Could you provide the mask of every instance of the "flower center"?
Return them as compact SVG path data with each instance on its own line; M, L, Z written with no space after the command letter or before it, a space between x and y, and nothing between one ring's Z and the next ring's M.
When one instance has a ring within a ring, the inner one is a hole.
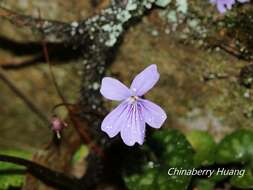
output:
M132 104L138 100L140 98L137 96L131 96L129 99L130 103L132 103Z

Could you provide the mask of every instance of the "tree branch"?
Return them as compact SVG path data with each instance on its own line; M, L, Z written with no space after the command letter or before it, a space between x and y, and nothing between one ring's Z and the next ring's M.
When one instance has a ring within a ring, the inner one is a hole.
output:
M19 165L26 167L28 172L34 176L41 180L45 183L51 186L62 189L75 190L77 190L82 189L81 185L78 179L76 179L72 177L67 176L63 173L54 171L48 168L34 162L24 159L16 157L4 155L0 155L0 161L5 162L13 163Z

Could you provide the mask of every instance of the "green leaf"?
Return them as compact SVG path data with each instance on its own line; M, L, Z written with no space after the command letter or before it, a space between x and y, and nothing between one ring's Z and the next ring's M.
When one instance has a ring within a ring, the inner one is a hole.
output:
M198 167L202 165L203 166L212 165L215 161L215 157L216 143L215 143L213 138L208 132L200 131L193 131L189 133L188 132L187 137L188 141L190 142L195 151L194 160L195 166Z
M211 181L215 183L219 183L227 179L228 177L229 176L218 174L217 175L217 171L216 169L214 175L213 175L208 179Z
M253 187L253 176L252 172L253 168L253 131L247 130L238 130L227 136L221 141L219 145L217 150L216 157L217 163L226 164L232 163L233 165L237 164L242 165L241 169L245 169L246 171L244 175L242 176L235 175L230 178L230 181L233 186L239 188L248 189L252 189Z
M22 158L26 158L27 159L32 157L32 154L28 152L23 150L8 149L6 150L0 150L0 154L5 155L14 156Z
M213 181L204 179L201 179L197 180L196 184L196 188L193 189L204 190L213 190L215 186L215 183Z
M143 168L143 171L140 173L125 177L124 179L128 187L128 189L133 190L139 190L143 189L148 190L153 190L154 186L158 185L156 178L157 178L158 174L158 170L154 168L148 166L148 164L146 163Z
M170 168L185 169L191 169L193 166L193 150L191 146L183 134L178 131L179 130L169 129L171 130L167 130L156 132L154 133L153 137L157 142L157 144L161 146L160 153L158 151L157 155L163 169L164 168L167 172ZM168 190L169 189L186 189L190 181L191 177L191 176L182 175L178 176L175 175L171 176L167 175ZM155 146L152 150L156 150Z
M25 169L22 167L18 166L14 164L12 164L0 162L0 189L3 190L8 189L10 187L21 187L23 183L24 179L24 177L23 175L13 174L4 174L5 172L3 171L8 171L20 169Z
M168 171L170 168L185 169L191 169L193 165L193 150L191 146L186 139L181 133L176 130L165 130L163 131L155 132L151 139L149 143L149 154L155 155L153 160L149 161L143 163L143 167L142 171L133 175L125 177L125 181L127 185L130 190L155 190L153 189L165 190L172 189L183 190L187 189L191 179L191 176L178 175L168 175Z
M75 153L72 159L72 164L74 164L78 162L83 160L88 154L89 150L88 152L88 147L83 145L82 145Z
M253 162L253 131L247 130L238 130L227 136L219 143L216 154L216 162L221 164L226 163L232 163L236 162L241 163L247 163L252 164Z
M253 173L252 169L248 168L245 171L244 175L242 176L232 176L231 180L230 181L233 186L238 188L249 189L253 189Z
M2 190L6 190L10 188L11 187L21 187L24 181L24 176L21 174L6 174L6 171L11 171L16 170L25 169L24 167L20 166L11 163L1 162L0 160L0 189ZM32 155L24 151L16 150L1 150L0 153L1 154L7 155L20 157L23 158L30 158L31 156Z

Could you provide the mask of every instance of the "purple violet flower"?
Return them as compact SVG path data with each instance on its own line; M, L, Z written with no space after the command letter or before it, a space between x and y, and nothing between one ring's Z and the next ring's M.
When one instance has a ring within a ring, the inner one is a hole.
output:
M236 0L210 0L211 3L216 4L217 8L220 13L225 13L226 11L231 9L234 4L235 4ZM237 0L238 2L243 3L249 2L251 0Z
M106 99L120 101L122 102L111 112L107 115L103 121L101 126L102 130L108 134L110 138L114 137L120 132L121 137L126 145L132 146L136 143L141 145L144 143L145 131L145 122L149 125L154 128L160 128L164 122L166 120L167 116L165 112L162 108L148 100L143 99L142 96L150 90L158 81L160 76L157 70L157 66L153 64L148 67L136 76L132 82L130 89L123 84L119 81L113 78L107 77L103 78L101 87L100 92Z

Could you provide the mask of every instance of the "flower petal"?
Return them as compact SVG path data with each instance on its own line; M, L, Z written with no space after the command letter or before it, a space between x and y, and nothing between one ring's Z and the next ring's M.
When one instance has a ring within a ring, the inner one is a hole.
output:
M222 14L226 12L227 10L227 9L224 4L218 3L217 6L218 11Z
M123 140L124 143L129 146L133 146L136 142L140 144L141 145L143 144L145 135L145 123L143 118L140 112L140 107L136 104L131 104L131 108L129 111L127 122L122 126L121 131L121 136Z
M127 104L129 103L123 102L119 105L105 117L102 123L101 127L102 131L106 132L108 135L108 136L112 138L113 137L117 135L120 131L123 124L127 122L126 121L128 116L129 105Z
M145 94L148 91L156 84L159 79L160 75L157 70L157 66L154 64L148 67L136 76L133 81L130 88L137 96L141 96Z
M235 5L235 0L218 0L217 3L217 7L220 13L222 13L222 14L226 12L226 11L231 9L233 5L234 3Z
M154 128L160 128L165 121L167 117L167 116L164 110L159 106L148 100L140 99L139 101L142 107L142 112L145 122L149 125Z
M112 100L116 100L120 101L125 99L131 96L131 91L123 84L119 81L110 77L106 77L104 78L103 78L101 87L100 91L103 96L108 99Z

